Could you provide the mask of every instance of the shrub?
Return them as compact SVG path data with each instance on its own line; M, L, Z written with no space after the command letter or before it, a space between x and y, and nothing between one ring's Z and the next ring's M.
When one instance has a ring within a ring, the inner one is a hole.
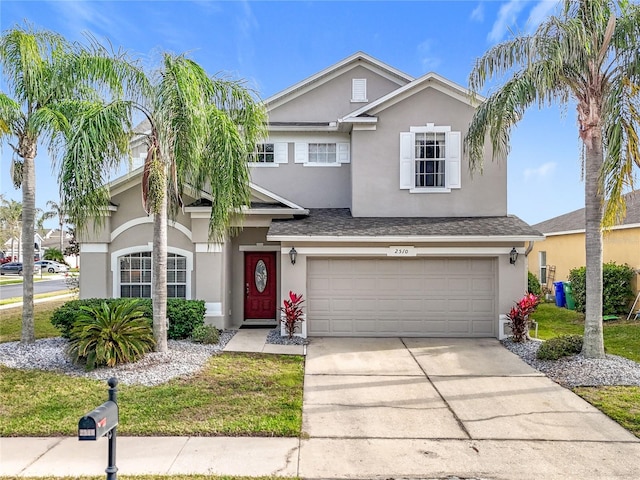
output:
M66 261L64 259L63 253L57 248L53 247L49 247L45 252L43 258L45 260L49 260L58 262L67 265Z
M190 337L195 327L204 325L204 315L206 310L204 301L200 300L188 300L171 298L167 301L167 316L169 320L168 335L168 339L185 339Z
M513 342L522 342L529 339L528 333L529 329L529 315L533 313L539 303L539 297L533 294L529 293L522 298L511 310L507 316L510 321L510 327L512 331Z
M633 269L627 265L618 265L614 262L603 264L603 315L617 315L626 313L629 307L629 303L633 300L633 291L631 287L632 280L635 273ZM577 311L584 313L586 302L586 267L571 269L569 276L571 283L574 298Z
M198 343L209 344L217 344L219 341L220 334L218 329L211 325L206 325L202 324L204 325L199 325L194 328L191 334L191 340Z
M535 294L533 295L540 296L541 294L541 287L540 283L538 279L532 272L528 272L528 293Z
M86 363L86 370L92 370L99 366L113 367L119 364L137 361L146 353L152 350L155 344L149 319L144 317L144 310L138 300L129 300L109 304L104 300L99 306L90 307L80 306L81 312L78 316L71 330L68 352L75 363Z
M303 318L303 309L302 304L304 301L301 294L299 295L289 291L289 300L285 299L283 302L284 306L280 308L284 316L281 320L281 322L284 326L289 338L292 338L296 330L304 319Z
M194 327L204 324L204 318L205 308L204 301L198 300L169 299L167 303L167 315L169 322L168 339L183 339L189 337ZM62 336L69 339L71 330L82 311L81 307L85 306L91 308L99 306L104 302L109 305L130 301L128 299L94 299L74 300L66 303L54 311L51 318L51 323L60 330ZM138 299L139 306L143 310L144 316L149 319L150 325L153 316L152 303L150 299Z
M579 335L564 335L558 337L552 338L542 343L537 352L537 358L543 360L556 360L562 357L578 354L581 351L583 342L583 337Z

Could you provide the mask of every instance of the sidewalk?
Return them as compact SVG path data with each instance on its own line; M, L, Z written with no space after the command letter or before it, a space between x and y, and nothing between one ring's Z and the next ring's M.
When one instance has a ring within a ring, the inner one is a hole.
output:
M296 477L298 469L299 438L217 437L118 437L116 444L116 464L121 474L132 475L155 474L209 474L243 476L281 476ZM0 438L0 476L69 476L104 475L107 465L108 441L105 437L95 441L80 441L76 438Z

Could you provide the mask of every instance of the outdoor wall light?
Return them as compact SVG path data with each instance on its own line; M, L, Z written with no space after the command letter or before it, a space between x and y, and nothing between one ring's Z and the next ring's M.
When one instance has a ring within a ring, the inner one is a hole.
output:
M519 254L518 253L514 246L510 252L509 257L510 264L515 265Z
M295 248L293 246L289 252L289 257L292 265L295 265L297 256L297 252Z

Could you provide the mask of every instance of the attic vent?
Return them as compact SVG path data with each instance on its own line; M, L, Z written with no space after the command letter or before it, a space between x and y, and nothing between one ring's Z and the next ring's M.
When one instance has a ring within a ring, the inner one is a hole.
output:
M367 83L366 79L352 79L352 97L351 102L367 102Z

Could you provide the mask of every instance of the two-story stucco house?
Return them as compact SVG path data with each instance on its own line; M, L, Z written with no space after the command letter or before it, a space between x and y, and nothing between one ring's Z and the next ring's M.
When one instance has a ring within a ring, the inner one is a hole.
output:
M207 303L207 321L221 327L236 328L249 323L277 324L279 306L290 290L304 295L306 310L305 334L311 336L444 336L477 337L498 336L499 318L525 293L527 265L524 253L528 242L543 239L542 235L518 218L507 215L507 174L505 162L492 162L488 153L483 174L470 175L461 144L475 109L465 89L431 72L416 79L363 53L357 53L265 100L269 111L269 136L250 163L252 200L242 219L243 232L217 245L207 241L210 198L206 192L195 192L169 229L169 296L202 299ZM144 213L140 199L140 170L111 184L112 208L104 229L82 243L81 297L150 296L151 287L152 218Z

